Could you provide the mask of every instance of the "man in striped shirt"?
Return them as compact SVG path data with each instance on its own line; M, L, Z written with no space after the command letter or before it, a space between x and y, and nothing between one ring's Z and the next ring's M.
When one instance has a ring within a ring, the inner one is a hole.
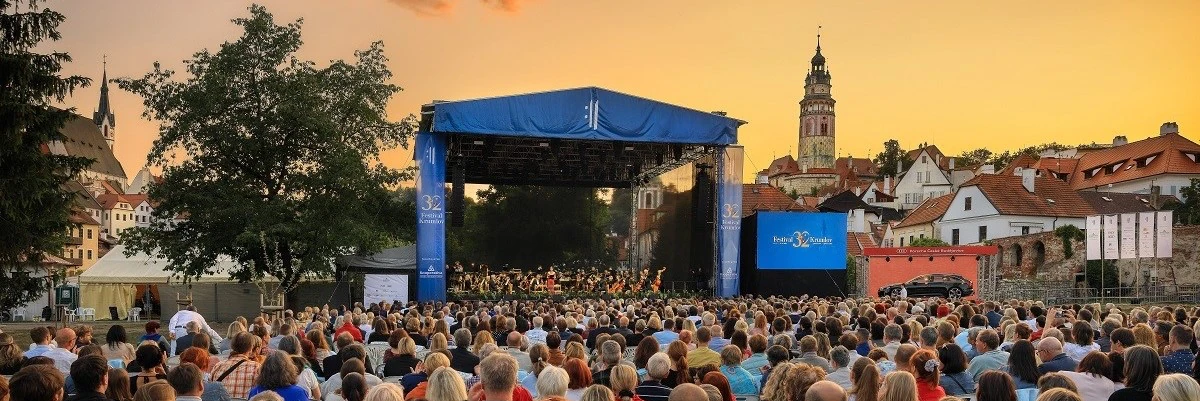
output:
M672 364L670 358L666 353L658 352L653 355L647 362L646 367L648 378L636 387L635 392L643 401L667 401L671 393L672 389L662 384L661 380L667 377L670 371Z

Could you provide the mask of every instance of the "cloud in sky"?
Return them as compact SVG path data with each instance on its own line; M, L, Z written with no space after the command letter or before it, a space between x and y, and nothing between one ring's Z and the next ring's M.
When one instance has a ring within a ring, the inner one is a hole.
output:
M389 2L407 9L420 16L438 17L452 14L457 4L461 0L388 0ZM501 11L511 13L515 13L519 11L521 6L522 0L477 0L489 7Z

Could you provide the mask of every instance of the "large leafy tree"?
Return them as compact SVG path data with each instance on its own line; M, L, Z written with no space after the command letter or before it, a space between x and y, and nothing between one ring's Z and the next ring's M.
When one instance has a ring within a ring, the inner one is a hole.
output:
M294 56L301 45L301 21L279 25L264 7L250 6L250 16L232 20L245 31L239 39L222 44L216 52L201 50L185 62L188 78L176 81L174 72L155 62L153 70L140 79L118 79L119 87L144 97L145 117L160 122L160 133L147 159L164 170L163 182L150 188L149 196L160 202L154 213L158 221L147 229L133 230L124 238L130 251L156 252L169 260L167 268L187 278L211 272L220 254L234 257L240 266L230 274L238 280L259 282L268 275L279 280L279 290L288 294L305 278L329 275L333 257L350 252L369 252L395 242L416 221L405 217L389 189L410 176L407 172L384 167L379 160L380 151L406 145L415 128L413 116L395 122L386 118L385 105L400 88L387 82L392 77L380 41L356 53L354 62L338 60L323 68Z
M5 309L25 304L35 299L42 289L40 280L29 276L29 271L21 267L40 264L44 255L60 253L66 238L73 195L62 187L92 161L84 158L56 155L49 152L47 145L65 139L59 130L72 115L71 111L52 107L53 100L60 102L75 89L87 85L90 80L77 76L63 77L59 75L63 64L72 61L67 53L37 53L32 50L44 41L61 39L57 28L65 20L62 14L41 7L38 1L0 0L0 98L0 308Z
M1184 201L1175 211L1177 221L1182 224L1187 225L1195 225L1200 224L1200 179L1191 179L1189 186L1180 188L1180 194Z
M906 169L911 162L905 159L906 155L905 151L900 145L899 140L892 139L884 142L884 150L877 154L873 161L879 168L879 176L894 176L898 175L898 163L903 163Z

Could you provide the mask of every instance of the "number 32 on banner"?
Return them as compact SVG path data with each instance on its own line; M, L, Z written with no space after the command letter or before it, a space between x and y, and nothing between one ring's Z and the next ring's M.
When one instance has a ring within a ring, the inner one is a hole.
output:
M724 204L723 207L722 218L733 218L735 219L740 218L740 210L732 204Z
M425 211L438 211L442 210L442 204L443 200L442 196L423 195L423 203L421 209Z

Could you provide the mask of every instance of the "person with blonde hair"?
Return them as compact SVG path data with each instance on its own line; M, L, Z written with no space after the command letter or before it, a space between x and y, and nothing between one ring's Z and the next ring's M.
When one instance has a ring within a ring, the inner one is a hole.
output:
M1083 401L1079 394L1068 389L1064 388L1052 388L1047 391L1040 393L1035 401Z
M26 359L18 345L17 346L14 339L9 333L0 333L0 374L5 375L12 375L21 369Z
M869 358L860 358L854 362L850 372L851 388L847 391L852 401L878 401L879 390L882 383L882 378L878 366Z
M894 371L885 376L883 383L880 389L879 401L918 401L918 393L916 381L913 375L906 371Z
M368 391L363 401L396 401L404 399L403 389L399 386L393 383L384 383L373 387ZM463 398L459 401L465 401L467 398Z
M1153 386L1154 399L1158 401L1190 401L1200 399L1200 384L1192 377L1182 374L1175 373L1162 375L1157 378Z
M602 385L592 385L583 390L579 401L613 401L615 398L613 393L609 388Z
M538 376L535 388L538 399L544 400L553 397L566 397L570 378L566 370L553 366L546 366Z
M639 384L637 371L632 366L622 364L613 367L609 376L609 387L617 396L619 400L630 401L643 401L640 397L636 395L636 389Z
M175 401L176 397L175 391L166 380L159 379L145 384L139 387L133 397L133 401Z
M424 397L428 401L462 401L467 400L467 390L461 376L455 371L448 367L439 367L430 375ZM415 397L405 397L406 400L415 400Z
M279 394L272 391L267 391L250 398L248 401L285 401Z

